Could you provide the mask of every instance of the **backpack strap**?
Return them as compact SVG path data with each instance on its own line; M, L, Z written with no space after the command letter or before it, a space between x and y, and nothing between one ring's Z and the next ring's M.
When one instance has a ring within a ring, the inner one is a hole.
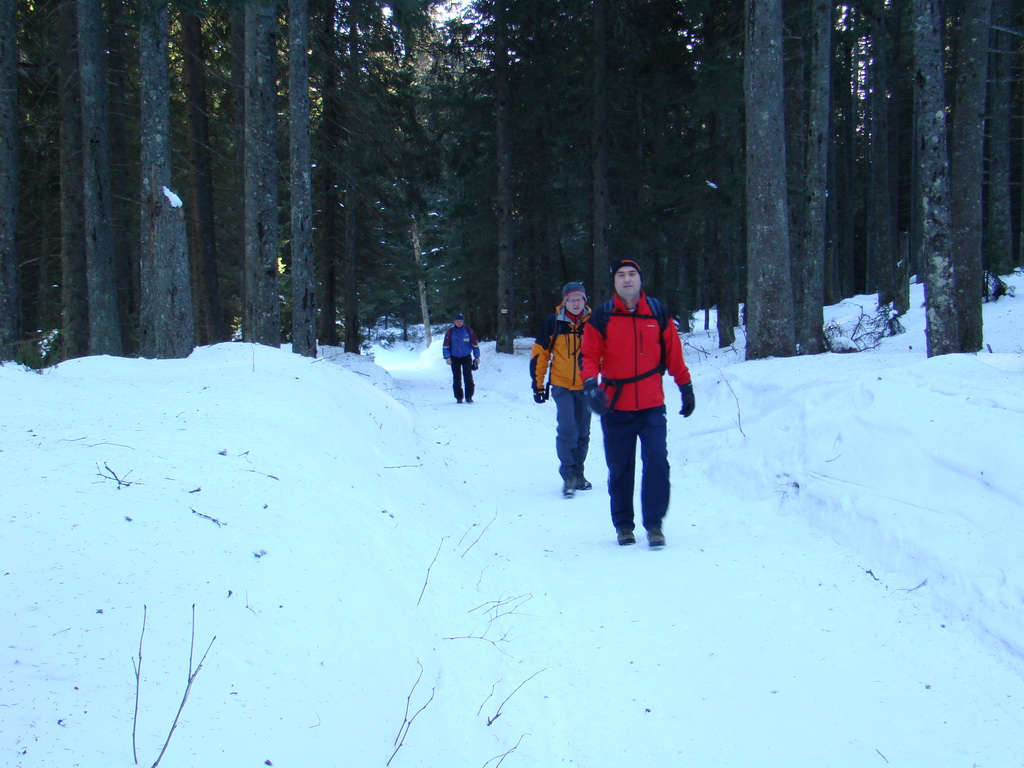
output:
M547 346L547 351L550 355L553 352L555 344L560 333L560 324L557 313L555 313L554 328L552 333L551 333L549 342Z

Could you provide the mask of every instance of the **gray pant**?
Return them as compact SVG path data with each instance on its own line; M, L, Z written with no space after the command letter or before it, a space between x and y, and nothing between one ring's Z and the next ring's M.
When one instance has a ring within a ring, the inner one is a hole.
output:
M560 386L551 386L551 396L555 403L557 420L556 441L556 453L560 463L559 472L563 479L584 475L584 465L589 451L591 419L591 413L586 404L582 390L574 391Z

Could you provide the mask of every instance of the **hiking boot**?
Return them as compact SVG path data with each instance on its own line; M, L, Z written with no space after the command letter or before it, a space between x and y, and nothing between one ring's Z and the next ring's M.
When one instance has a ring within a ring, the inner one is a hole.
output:
M564 497L573 497L577 486L574 478L566 478L563 483L562 492Z
M593 487L591 483L581 474L576 477L576 490L591 490Z
M650 547L660 547L665 545L665 536L660 528L655 528L647 531L648 542Z
M633 530L626 528L619 528L617 531L617 543L622 546L635 544L636 539Z
M466 402L471 404L472 403L474 402L472 397L467 397L466 400Z

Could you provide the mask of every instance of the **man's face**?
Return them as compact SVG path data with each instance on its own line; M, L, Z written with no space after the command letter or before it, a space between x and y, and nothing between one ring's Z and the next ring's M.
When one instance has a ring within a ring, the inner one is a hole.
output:
M614 274L614 285L616 293L625 300L634 299L638 297L641 290L642 282L640 274L633 266L623 266Z
M573 315L579 315L584 309L586 302L586 298L584 294L580 292L573 292L566 297L564 302L566 310Z
M464 323L464 319L455 319L454 321L454 325L461 328L462 327Z

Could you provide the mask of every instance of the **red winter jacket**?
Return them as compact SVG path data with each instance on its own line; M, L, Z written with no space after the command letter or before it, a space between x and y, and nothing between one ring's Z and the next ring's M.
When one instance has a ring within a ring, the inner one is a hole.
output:
M601 385L616 410L632 411L658 407L665 404L661 373L642 376L658 368L663 363L662 352L664 348L664 364L667 371L680 386L691 382L690 373L684 361L682 346L676 325L672 317L668 318L664 331L660 331L658 319L654 317L645 293L641 292L636 312L630 313L617 294L613 300L613 307L604 335L591 323L586 325L582 345L581 364L583 381L601 376ZM623 380L643 376L637 382L619 385L609 384L607 380Z

